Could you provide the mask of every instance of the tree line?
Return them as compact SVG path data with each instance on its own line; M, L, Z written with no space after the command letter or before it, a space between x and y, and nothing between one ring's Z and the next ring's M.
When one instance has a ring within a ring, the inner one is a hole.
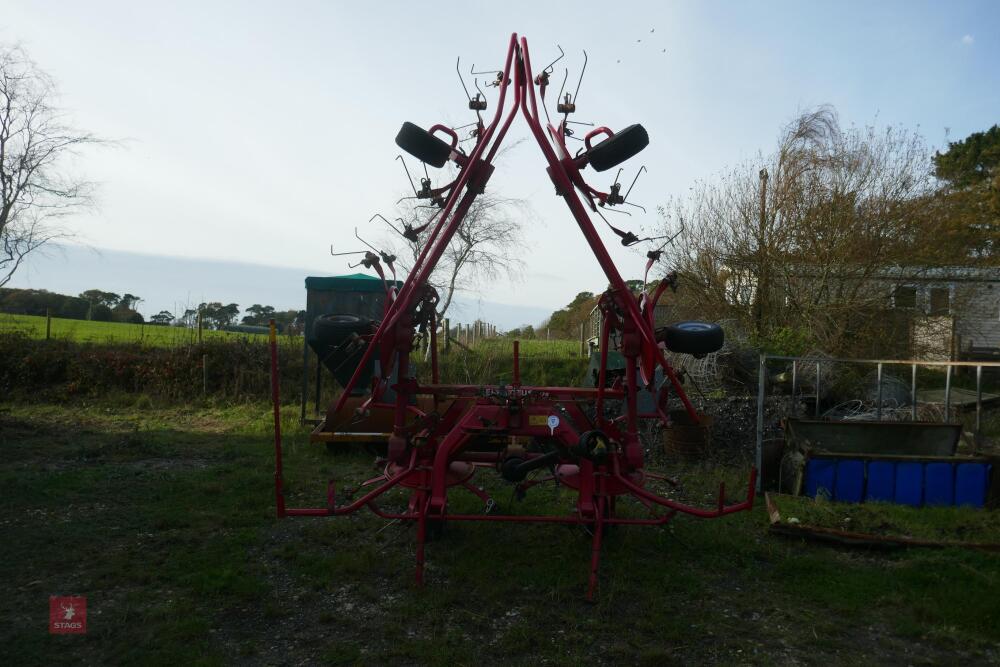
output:
M44 316L48 313L55 317L97 321L139 323L143 323L145 318L135 309L143 298L128 293L121 295L96 289L88 290L75 297L56 293L45 290L31 289L0 288L0 310L11 313Z
M119 294L97 289L86 290L75 297L38 289L0 288L0 311L9 313L42 316L47 314L60 318L112 322L141 323L164 326L198 327L200 318L202 327L221 330L238 324L245 326L268 326L270 319L275 319L279 331L300 332L305 320L305 310L278 310L268 305L252 304L241 318L239 305L235 303L206 302L175 315L169 311L162 310L146 319L135 309L143 298L129 293Z

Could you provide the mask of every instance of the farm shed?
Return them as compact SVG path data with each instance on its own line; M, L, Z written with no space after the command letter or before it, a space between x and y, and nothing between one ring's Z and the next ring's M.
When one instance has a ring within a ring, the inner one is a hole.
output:
M822 274L812 266L790 267L772 282L773 302L788 302L788 294L808 294L818 302L856 302L859 309L877 315L894 347L894 356L932 360L995 360L1000 358L1000 268L893 266L870 272L861 267L843 266L834 274ZM726 295L731 304L751 309L756 298L754 276L745 270L727 271Z
M883 271L875 280L885 286L891 307L895 310L911 311L911 345L913 352L926 359L985 360L1000 358L1000 268L941 267L937 268L919 268L901 267Z

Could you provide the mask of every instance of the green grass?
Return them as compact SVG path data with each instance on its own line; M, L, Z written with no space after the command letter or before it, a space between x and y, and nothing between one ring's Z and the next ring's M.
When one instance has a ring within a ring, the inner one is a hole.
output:
M140 343L152 345L188 344L197 340L197 331L189 328L112 322L102 322L57 318L51 318L51 336L86 343ZM580 358L580 341L562 340L536 340L520 341L520 355L525 358L537 357L552 358ZM46 317L0 313L0 331L21 331L34 338L44 338L46 330ZM514 340L505 338L481 339L470 347L479 355L511 357ZM205 339L224 339L238 337L265 340L267 335L217 331L205 329L202 333Z
M581 358L580 342L571 340L557 340L531 339L519 341L519 356L526 358L536 357L555 358ZM513 345L514 339L501 337L481 340L476 343L472 349L485 354L501 355L510 358L513 353Z
M110 322L101 322L56 318L51 319L51 336L86 343L138 343L157 346L167 346L197 342L197 331L189 328ZM18 315L0 313L0 331L21 331L34 338L44 338L46 331L46 318L40 316ZM266 341L266 335L238 333L209 330L202 330L203 337L207 339L230 339L240 337Z
M794 518L801 524L845 531L867 533L890 537L912 538L924 540L987 543L1000 544L1000 522L995 512L955 507L934 507L914 508L897 504L871 502L862 504L843 503L811 498L781 495L773 497L784 521Z
M663 529L623 528L611 531L604 547L598 599L593 605L583 601L591 542L578 528L501 524L449 524L440 540L427 545L427 586L413 587L413 527L388 523L367 513L335 518L274 519L270 412L266 404L187 407L122 396L90 403L0 403L0 512L4 549L0 564L0 656L5 664L146 664L605 664L885 664L996 663L1000 652L1000 555L953 550L913 551L874 555L770 537L764 508L710 522L680 517ZM287 496L290 505L322 505L329 477L342 488L374 475L371 458L356 450L333 454L309 442L290 405L285 411ZM496 476L480 474L504 511L562 513L573 500L566 488L537 487L519 504ZM49 594L80 594L88 597L88 634L53 638L46 633ZM704 465L670 466L684 483L684 495L710 504L716 478L725 477L728 489L742 489L745 471ZM456 508L476 512L480 502L461 490L451 496ZM401 493L384 504L392 509L406 505Z

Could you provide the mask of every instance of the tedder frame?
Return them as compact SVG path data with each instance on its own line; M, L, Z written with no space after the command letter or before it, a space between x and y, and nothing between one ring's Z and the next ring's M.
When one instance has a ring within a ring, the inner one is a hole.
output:
M365 349L354 374L332 411L341 410L367 363L379 361L367 398L356 411L361 416L372 410L392 411L393 425L382 475L361 484L362 496L340 504L333 479L328 483L325 505L313 508L285 507L276 358L272 353L272 382L275 405L275 487L278 516L340 516L366 508L380 517L416 523L416 582L423 583L426 541L447 521L523 522L580 524L593 533L587 599L594 599L601 546L606 527L618 525L663 525L679 513L709 519L748 509L753 506L756 470L751 468L745 499L728 505L724 485L720 484L717 503L709 508L694 507L647 490L647 480L668 478L645 470L637 420L644 418L669 422L667 404L671 390L695 423L699 419L664 351L705 351L671 345L670 333L654 328L653 309L667 287L676 288L676 274L668 274L653 289L634 296L620 275L588 213L623 201L615 184L607 194L586 184L580 172L589 165L599 172L613 167L644 149L649 139L641 125L634 125L616 134L604 126L589 131L576 157L566 147L568 115L576 106L568 92L557 108L566 115L558 125L542 124L535 89L544 108L550 66L533 77L527 40L515 33L510 38L503 69L496 73L497 109L488 124L479 113L487 104L481 94L469 99L469 108L476 111L475 147L466 155L453 128L437 124L428 131L406 122L395 141L405 150L435 168L454 161L458 170L455 180L434 190L427 178L419 195L441 208L402 287L387 279L384 317L360 343ZM522 385L517 342L514 346L510 385L463 385L440 382L436 343L438 295L428 281L434 268L477 196L483 192L494 170L493 161L517 114L522 114L548 165L546 169L558 196L563 198L611 286L601 297L600 369L595 388ZM564 516L449 512L448 489L459 486L478 495L493 510L488 494L470 482L478 469L495 469L521 493L542 481L553 481L577 492L574 512ZM417 336L429 336L431 383L421 383L413 375L410 357ZM379 498L396 487L410 491L406 509L393 512L379 505ZM650 511L646 518L624 517L617 514L617 500L630 497ZM608 351L613 335L626 362L624 375L608 373ZM367 253L363 263L384 278L380 262L393 271L391 255ZM644 388L655 393L655 411L639 413L636 394ZM663 249L647 252L646 277ZM616 229L626 246L640 240ZM382 399L389 387L396 393L393 402ZM540 479L528 474L544 469L550 474ZM663 382L657 382L656 367L662 368ZM434 135L448 135L450 143Z

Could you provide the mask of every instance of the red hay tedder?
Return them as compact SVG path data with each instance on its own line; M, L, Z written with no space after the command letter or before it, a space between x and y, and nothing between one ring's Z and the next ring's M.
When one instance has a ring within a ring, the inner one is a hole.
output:
M722 331L715 325L687 321L655 330L653 312L666 287L676 288L676 274L667 274L654 288L635 296L624 283L587 212L624 203L617 180L606 194L585 183L581 172L588 166L601 173L638 154L649 143L645 129L637 124L615 133L603 126L589 131L575 156L566 147L575 100L569 93L557 100L563 119L555 126L549 121L544 99L552 65L533 76L527 40L514 34L510 39L503 70L496 73L497 109L488 125L480 116L488 103L481 93L468 100L478 119L472 132L476 145L466 154L454 129L440 124L427 130L405 122L395 140L402 149L436 169L453 161L458 175L444 187L432 188L428 177L417 194L439 208L420 253L402 286L385 278L383 264L395 274L391 255L366 251L362 264L376 271L386 284L385 315L366 332L344 339L358 365L331 412L340 413L371 361L378 361L369 391L355 412L361 419L372 411L389 411L393 422L383 474L362 484L367 493L339 505L333 480L328 483L325 507L286 509L282 486L282 464L276 357L272 356L273 397L275 401L276 495L278 516L339 516L367 508L382 518L416 523L416 582L422 583L426 540L447 521L527 522L578 524L593 532L588 599L594 598L604 528L615 525L663 525L679 513L712 519L753 507L756 470L751 469L746 500L728 506L721 483L717 504L709 509L689 506L647 490L647 480L667 478L645 470L638 419L669 421L667 403L672 390L695 423L699 420L663 350L696 354L712 352L722 346ZM483 193L494 170L493 160L517 114L523 116L547 162L547 171L559 197L563 198L611 285L601 297L600 367L595 388L526 386L520 382L518 344L514 344L512 383L502 386L441 384L438 371L436 306L439 297L427 280L475 198ZM478 495L491 511L495 504L471 479L479 469L495 470L520 493L547 480L576 491L575 510L567 516L486 513L464 514L449 512L449 492L459 487ZM413 375L409 359L417 336L430 336L431 384L420 383ZM406 511L388 511L378 505L381 496L398 487L410 492ZM646 518L621 517L616 511L619 499L632 498L650 511ZM608 350L613 335L626 362L624 376L608 373ZM656 407L652 412L639 413L636 394L643 389L654 392ZM613 227L624 246L647 240ZM647 253L646 276L660 257L664 246ZM536 98L540 96L547 123L543 126ZM424 229L406 228L401 234L414 237ZM664 380L657 387L656 366L662 367ZM528 474L545 469L549 474L541 479ZM617 404L620 414L607 416Z

